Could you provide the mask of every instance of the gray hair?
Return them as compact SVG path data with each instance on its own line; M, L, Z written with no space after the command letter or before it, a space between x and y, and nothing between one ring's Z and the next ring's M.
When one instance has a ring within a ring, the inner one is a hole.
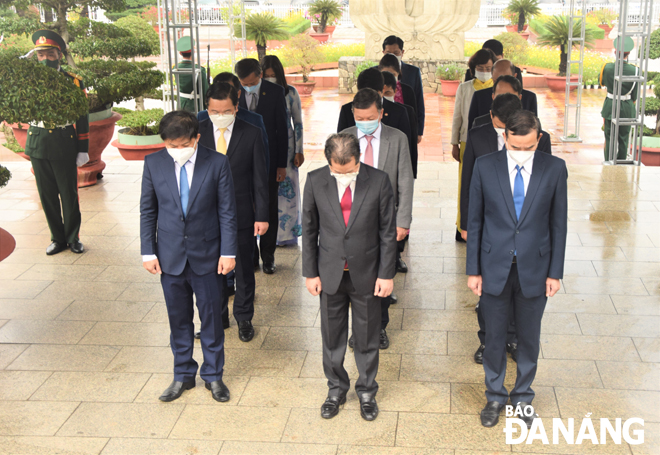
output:
M350 163L352 158L356 162L360 162L360 148L358 139L355 135L347 133L331 134L326 140L324 152L328 163L331 164L331 159L339 165L344 165Z

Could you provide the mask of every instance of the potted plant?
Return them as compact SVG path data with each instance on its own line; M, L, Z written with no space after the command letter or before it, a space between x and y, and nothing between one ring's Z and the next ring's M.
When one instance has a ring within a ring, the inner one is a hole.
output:
M598 9L587 14L592 17L596 20L598 27L604 30L606 39L613 28L612 24L614 20L616 20L618 16L615 12L609 9Z
M505 26L507 31L508 32L512 33L516 33L518 28L517 23L518 25L518 14L514 12L509 12L505 9L502 14L502 17L507 20L508 24Z
M14 251L16 243L14 237L8 232L0 227L0 261L4 260L7 257ZM10 171L5 166L0 165L0 189L6 186L10 179L12 175Z
M257 48L258 58L260 61L266 54L268 41L273 40L285 40L290 37L285 27L285 23L280 19L276 17L270 12L263 12L261 13L253 13L248 16L245 21L246 35L246 39L254 41ZM234 24L234 32L237 37L242 37L242 31L240 23Z
M316 18L318 23L318 30L314 29L319 33L326 33L331 34L334 28L330 31L326 28L330 25L331 27L334 20L341 18L343 13L340 2L333 0L316 0L309 6L308 13Z
M660 74L654 80L653 90L655 97L646 96L645 110L644 115L655 117L655 129L650 129L644 126L642 141L642 155L641 159L642 163L648 166L660 166Z
M514 13L518 15L517 28L516 32L522 33L527 22L531 17L541 12L538 0L511 0L505 11L509 13Z
M566 77L568 54L571 50L567 49L568 43L569 23L570 17L563 15L556 15L551 17L543 25L543 29L537 40L538 45L546 46L559 47L560 51L560 61L557 75L545 75L546 82L549 88L553 91L565 91L567 82ZM590 28L585 26L585 39L584 44L589 47L593 45L594 41L594 31ZM573 38L580 38L581 34L581 20L578 19L573 25ZM578 76L571 76L571 82L578 82ZM574 42L574 46L579 46L579 42ZM577 89L576 85L573 89Z
M289 83L296 88L300 96L310 96L315 88L316 81L310 81L309 76L313 69L313 65L323 62L323 55L320 50L318 41L305 34L301 34L292 38L289 43L283 50L283 57L294 66L299 66L302 80L292 80Z
M163 149L165 146L158 132L160 121L164 114L163 109L150 109L141 111L137 111L121 108L114 108L113 110L121 114L123 118L117 122L118 126L125 127L118 131L118 138L110 144L117 149L125 160L143 160L146 155Z
M339 22L339 18L336 18L330 21L329 21L325 28L325 32L322 32L329 35L329 38L331 38L333 34L336 29L336 27ZM316 24L312 26L312 27L315 33L320 33L320 25Z
M441 91L444 96L456 96L456 94L458 87L462 81L465 73L465 67L454 63L451 64L441 65L436 69L436 78L440 80L441 84Z

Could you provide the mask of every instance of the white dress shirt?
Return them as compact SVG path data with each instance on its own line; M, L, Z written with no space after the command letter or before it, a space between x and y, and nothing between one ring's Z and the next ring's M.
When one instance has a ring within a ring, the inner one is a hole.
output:
M227 128L224 133L224 137L228 151L229 146L232 134L233 128L235 124L235 118L234 120ZM218 140L220 135L220 129L214 125L214 139L216 147L217 147Z
M373 152L373 161L374 167L378 169L379 163L379 156L380 140L382 129L382 123L379 123L378 128L372 133L373 137L371 141ZM364 158L366 150L368 143L366 136L363 132L358 129L357 132L357 136L359 140L360 148L360 161L364 163Z
M501 149L505 148L505 142L506 142L502 134L501 134L497 132L496 131L497 135L498 150L503 150Z
M526 162L525 162L521 171L521 174L523 178L524 186L524 193L526 196L532 172L534 156L533 154L532 157ZM519 165L507 154L507 162L509 173L511 190L513 196L515 181L517 174L516 165Z

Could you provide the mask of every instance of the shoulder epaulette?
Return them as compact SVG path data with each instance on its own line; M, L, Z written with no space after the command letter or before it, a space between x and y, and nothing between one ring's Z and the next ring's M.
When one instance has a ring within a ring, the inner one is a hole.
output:
M78 87L80 87L82 82L82 77L74 73L70 72L67 71L66 74L73 79L74 84Z

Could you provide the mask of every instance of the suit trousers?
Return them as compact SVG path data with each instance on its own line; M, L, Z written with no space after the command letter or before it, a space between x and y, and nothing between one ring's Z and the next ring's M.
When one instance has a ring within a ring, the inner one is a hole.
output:
M371 292L365 295L357 294L351 280L349 272L345 271L338 290L333 296L322 291L320 299L322 340L323 344L323 364L324 372L328 380L329 396L345 396L350 388L350 382L348 374L343 366L347 346L348 332L348 313L350 305L352 313L353 334L354 338L354 354L359 376L355 386L358 396L367 393L375 395L378 389L378 385L375 379L377 374L379 359L380 299Z
M193 308L193 294L195 297L201 323L201 330L200 339L203 353L204 361L200 370L200 377L206 382L221 380L223 375L224 361L224 331L221 318L222 308L222 297L224 290L220 285L220 281L216 272L204 275L196 275L188 262L181 275L171 275L163 272L161 276L161 283L163 288L171 333L170 340L171 347L174 357L174 381L190 382L195 378L198 368L198 364L193 358L194 337Z
M237 233L238 253L236 257L235 279L236 289L233 306L233 315L237 322L244 321L251 321L254 314L255 282L255 274L252 262L254 245L254 228L248 228L246 229L239 229ZM227 292L223 292L223 305L222 309L224 321L228 321L228 303L229 297ZM222 289L225 290L228 285L228 276L222 275L218 275L222 283Z
M515 324L515 318L513 309L513 305L511 305L509 311L509 323L507 333L507 344L517 344L517 340ZM478 336L480 341L480 344L485 345L486 335L486 326L483 315L481 309L481 304L479 304L477 308L477 314L479 326Z
M259 252L263 263L274 263L275 259L275 252L277 240L278 222L279 213L278 210L278 200L279 184L274 177L269 178L268 189L269 187L269 227L266 233L260 236L260 241L257 247L256 236L253 242L255 246L254 255L254 265L257 266L259 261Z
M390 320L389 315L389 308L392 301L391 296L381 299L381 328L382 330L386 329L388 325ZM397 241L397 260L401 258L401 253L404 251L406 242L409 236L406 236L405 240Z
M78 196L76 154L69 159L63 160L52 160L31 157L31 161L40 199L51 233L51 240L60 243L74 243L78 241L81 222L81 215Z
M510 396L513 405L519 402L532 402L535 394L531 387L536 374L540 345L541 322L547 299L545 295L528 298L523 295L519 281L517 266L514 262L511 267L510 273L502 293L498 296L482 293L480 304L486 327L485 349L483 355L487 401L495 401L505 405ZM512 305L518 339L517 360L517 377L514 387L509 394L504 385L507 364L506 343L511 309Z

